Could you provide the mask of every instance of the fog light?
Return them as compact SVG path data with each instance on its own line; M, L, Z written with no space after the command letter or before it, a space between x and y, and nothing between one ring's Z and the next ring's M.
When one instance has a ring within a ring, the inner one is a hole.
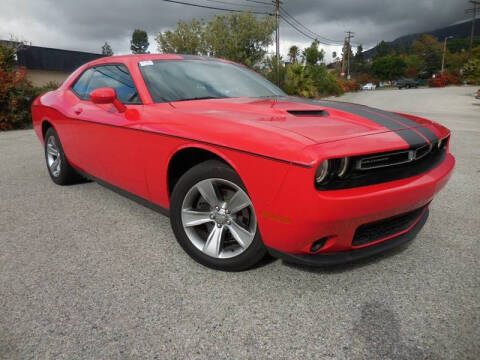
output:
M318 240L313 243L312 244L311 249L310 247L310 252L314 252L312 253L319 251L325 244L328 238L326 237L325 237Z

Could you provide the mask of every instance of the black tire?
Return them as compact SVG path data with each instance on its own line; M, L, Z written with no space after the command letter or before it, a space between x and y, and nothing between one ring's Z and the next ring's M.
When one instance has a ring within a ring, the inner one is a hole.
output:
M183 226L181 216L183 202L189 190L196 184L203 180L210 179L221 179L229 181L235 184L242 189L248 194L244 185L235 171L230 167L222 162L215 160L208 160L193 167L186 172L178 181L173 190L171 198L170 215L171 226L178 242L188 255L201 264L210 268L225 271L242 271L251 268L263 259L267 251L264 245L257 225L255 236L251 244L241 253L234 257L223 259L211 257L198 249L191 242L186 233Z
M45 158L48 172L53 182L59 185L68 185L80 182L84 180L82 176L77 173L69 163L66 157L59 137L57 133L53 127L50 127L46 132L44 140L44 144ZM55 174L52 171L49 165L48 150L47 151L48 142L51 137L53 137L57 148L60 159L59 172Z

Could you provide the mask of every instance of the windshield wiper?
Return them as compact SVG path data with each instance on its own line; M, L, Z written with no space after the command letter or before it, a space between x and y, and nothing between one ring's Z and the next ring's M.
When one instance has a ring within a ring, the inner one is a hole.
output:
M196 97L188 98L184 99L174 100L175 102L178 101L183 101L200 100L215 99L219 99L226 98L228 97L220 97L210 96L206 96L204 97Z

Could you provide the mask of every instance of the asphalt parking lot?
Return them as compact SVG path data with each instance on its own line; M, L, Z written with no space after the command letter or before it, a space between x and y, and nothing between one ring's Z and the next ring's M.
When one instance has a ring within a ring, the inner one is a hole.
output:
M419 89L363 92L346 95L340 99L427 117L442 123L453 131L451 148L457 159L454 175L447 186L432 203L430 217L425 227L410 246L358 263L330 268L313 269L271 261L256 269L240 273L224 273L205 268L191 260L176 243L167 218L94 183L60 187L51 182L46 170L41 145L31 130L0 133L0 359L134 359L138 358L181 359L480 359L480 190L480 101L473 99L473 87L452 87L443 89Z

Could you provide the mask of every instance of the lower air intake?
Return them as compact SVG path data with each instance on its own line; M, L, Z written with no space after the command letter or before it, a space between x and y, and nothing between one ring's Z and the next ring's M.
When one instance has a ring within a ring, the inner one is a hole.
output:
M416 210L372 223L361 225L356 231L352 242L352 246L359 246L374 242L399 233L407 229L416 222L424 211L425 207L423 207Z

